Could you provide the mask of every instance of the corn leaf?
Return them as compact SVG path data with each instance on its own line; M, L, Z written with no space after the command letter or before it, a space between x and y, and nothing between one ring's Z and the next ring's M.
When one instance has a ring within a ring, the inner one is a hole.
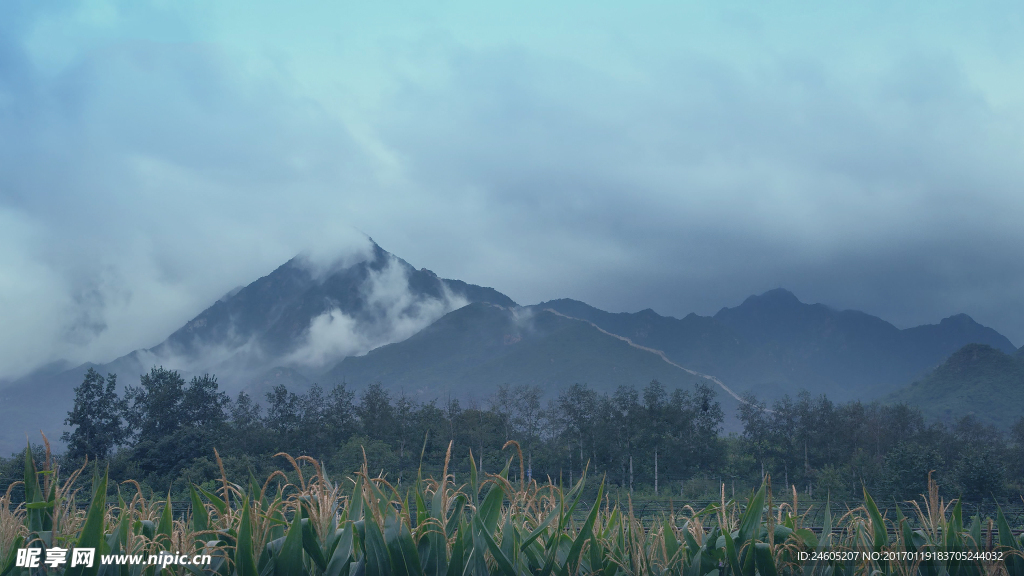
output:
M765 486L763 483L761 487L758 491L750 500L746 509L741 517L736 544L741 548L753 539L760 532L760 528L762 517L765 498Z
M363 543L366 562L365 567L367 576L389 576L391 572L391 561L388 549L382 532L371 510L366 510L363 527L365 535ZM369 503L364 503L364 507L369 507Z
M200 492L210 501L221 515L227 515L228 507L224 500L212 493L200 487L199 488Z
M422 576L423 572L417 552L409 529L396 514L389 514L385 519L384 539L389 551L394 575L399 576Z
M486 543L488 548L495 559L502 574L506 576L516 576L516 572L511 561L498 545L483 525L480 515L474 517L475 530L481 535Z
M18 536L12 543L12 545L6 557L0 565L0 576L7 576L15 567L17 550L24 547L25 540L24 536Z
M161 543L161 547L165 550L170 550L173 527L173 513L172 502L170 497L170 493L168 493L167 499L162 511L160 521L157 528L156 534L157 540Z
M303 549L316 566L322 571L326 570L327 561L320 544L313 526L308 518L301 519L302 533L302 545Z
M340 530L337 544L325 571L323 576L340 576L348 573L348 568L351 562L354 540L354 529L351 522L347 522L344 528Z
M256 565L254 557L252 527L250 512L249 498L244 498L242 504L242 512L238 534L234 560L236 567L236 572L237 576L258 576ZM193 489L194 501L198 496Z
M1024 559L1020 554L1024 552L1021 548L1021 544L1016 539L1002 511L1001 507L997 506L997 521L999 545L1007 550L1005 564L1008 573L1012 576L1024 576Z
M465 555L465 535L464 526L460 525L455 537L452 547L452 552L447 567L446 576L462 576L466 568Z
M94 490L91 503L83 526L76 547L85 548L100 549L104 534L104 523L106 510L107 471L94 485ZM99 568L99 562L94 562L92 567L81 565L68 568L65 572L65 576L95 576Z
M303 565L303 547L302 520L300 512L296 510L294 517L284 538L280 543L280 549L275 558L275 576L305 576L305 571Z
M189 487L191 503L192 503L192 523L194 532L201 532L209 530L209 515L207 510L199 495L196 491L194 485L190 484Z
M596 520L600 507L603 494L604 484L603 481L598 490L597 496L593 506L582 528L573 542L566 559L561 572L562 576L567 576L571 574L575 574L578 568L579 560L585 541L591 537L593 526Z
M758 542L754 544L754 553L757 569L761 576L777 576L778 574L770 546L766 543Z

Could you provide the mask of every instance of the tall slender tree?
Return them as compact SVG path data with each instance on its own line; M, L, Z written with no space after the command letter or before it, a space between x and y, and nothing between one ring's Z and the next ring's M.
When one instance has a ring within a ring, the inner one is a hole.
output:
M643 389L645 419L643 427L644 442L653 453L654 489L654 494L658 495L659 486L658 465L659 452L662 448L668 430L668 426L665 418L667 409L667 394L663 385L655 378Z
M68 444L68 456L74 460L90 457L96 459L106 459L122 439L124 428L121 416L123 401L119 399L116 390L116 374L109 374L105 380L94 368L89 368L81 385L75 388L75 404L65 420L65 425L74 426L75 430L63 432L62 440Z
M630 492L633 492L634 478L634 455L640 443L644 416L638 393L634 386L618 386L614 396L614 404L617 410L617 418L620 437L620 443L624 451L624 459L623 464L624 472L628 468L628 484Z

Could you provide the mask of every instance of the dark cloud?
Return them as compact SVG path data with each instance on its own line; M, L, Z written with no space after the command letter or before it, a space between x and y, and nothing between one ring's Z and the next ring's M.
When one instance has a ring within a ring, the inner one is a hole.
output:
M411 178L425 188L460 190L479 208L478 255L457 270L465 275L484 269L500 286L522 286L517 277L547 278L515 296L527 301L569 294L612 309L633 310L649 305L666 314L711 313L754 292L785 285L808 300L867 310L903 325L934 321L962 310L1022 341L1024 306L1016 296L1024 286L1024 264L1012 257L1024 234L1016 222L1024 210L1018 191L1024 177L1015 159L1022 153L1019 118L988 103L951 58L910 54L887 64L884 70L858 84L812 60L782 60L749 73L724 60L674 58L675 67L641 85L613 81L592 72L508 51L453 55L454 80L441 91L404 94L392 106L403 111L387 134L414 167ZM505 267L504 252L530 253L530 260Z
M956 36L947 45L898 29L914 15L889 14L894 24L854 34L849 27L872 18L811 15L811 23L737 12L707 17L672 35L673 14L593 14L596 41L564 15L548 15L568 27L564 41L538 22L536 37L522 32L512 15L504 41L480 42L473 23L424 18L392 30L382 16L361 35L346 29L334 36L317 27L331 18L312 12L281 29L317 32L239 40L233 19L218 24L164 7L115 3L102 26L70 10L17 1L4 7L0 25L0 306L0 378L56 358L106 360L140 346L151 346L228 290L265 274L302 249L332 253L364 232L415 266L500 289L522 303L571 296L614 311L652 307L663 314L711 313L757 292L784 285L803 299L865 310L906 326L964 312L1024 343L1024 261L1014 257L1024 239L1024 177L1020 83L1003 76L1020 57L1012 37L1021 20L975 16L977 44ZM92 30L44 44L39 30ZM253 9L265 30L277 30L263 8Z

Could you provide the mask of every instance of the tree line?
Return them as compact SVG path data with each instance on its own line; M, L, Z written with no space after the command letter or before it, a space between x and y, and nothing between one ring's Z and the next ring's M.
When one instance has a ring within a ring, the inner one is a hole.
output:
M450 398L423 402L390 392L379 382L357 391L341 383L327 390L316 384L299 394L279 384L258 401L243 392L230 400L211 374L186 380L176 371L156 367L118 395L116 374L104 377L90 368L76 392L76 402L66 421L64 463L72 466L86 459L106 461L114 478L138 480L156 491L181 490L190 482L213 484L223 464L229 477L266 476L284 463L274 454L311 455L335 472L352 473L366 459L371 471L384 473L394 483L416 477L417 470L439 476L449 444L453 446L450 471L468 472L471 457L478 470L497 472L515 451L506 444L514 440L522 452L522 473L531 479L573 482L584 472L600 475L619 490L639 491L648 496L698 498L714 496L723 484L742 489L758 484L766 473L813 496L855 497L863 485L883 497L909 498L923 491L929 471L935 470L943 484L972 499L1020 493L1024 458L1024 419L1007 435L968 416L949 424L927 423L919 411L908 406L852 402L837 405L824 396L783 397L769 405L749 395L736 414L742 433L722 434L725 416L715 388L700 380L691 388L668 389L655 379L640 388L624 384L612 393L601 393L583 384L573 384L551 399L538 387L501 385L483 404ZM0 462L0 476L17 478L17 461Z
M812 494L814 490L843 498L857 497L863 485L873 493L898 500L915 498L923 492L929 472L951 493L973 500L996 496L1015 496L1024 493L1024 418L1019 419L1008 434L982 422L972 413L947 422L927 422L919 410L905 404L888 405L858 402L834 403L825 396L813 397L804 391L795 398L786 396L769 406L750 395L738 410L744 430L739 442L751 464Z

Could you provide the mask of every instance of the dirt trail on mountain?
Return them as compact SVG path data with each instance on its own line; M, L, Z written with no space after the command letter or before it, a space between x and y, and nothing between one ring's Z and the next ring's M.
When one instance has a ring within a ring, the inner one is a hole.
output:
M593 323L583 319L569 316L549 308L543 310L549 312L561 317L586 323L601 332L605 334L625 342L632 347L657 355L665 362L692 375L708 380L716 384L728 394L743 404L748 402L732 390L716 377L711 375L701 373L678 364L667 358L663 351L636 344L629 338L609 332Z

